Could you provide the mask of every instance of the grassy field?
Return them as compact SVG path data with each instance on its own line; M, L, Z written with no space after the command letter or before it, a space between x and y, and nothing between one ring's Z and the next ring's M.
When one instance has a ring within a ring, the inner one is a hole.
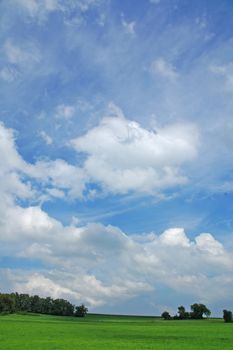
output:
M193 349L218 350L222 349L227 350L233 349L233 324L224 324L222 320L218 319L214 319L199 321L164 321L159 319L138 317L122 316L109 316L89 315L83 319L68 317L62 317L38 315L9 315L5 316L0 316L0 350L73 350L80 349L84 350L95 349L105 350L120 349L137 349L186 350Z

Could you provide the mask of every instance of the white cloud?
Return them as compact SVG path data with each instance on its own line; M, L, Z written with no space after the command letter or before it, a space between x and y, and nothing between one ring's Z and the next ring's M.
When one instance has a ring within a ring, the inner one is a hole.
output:
M67 298L77 302L83 301L93 308L113 304L148 293L162 287L171 289L199 299L209 298L209 301L230 300L232 293L232 270L233 262L232 255L225 250L224 246L209 233L202 233L191 242L182 228L171 228L159 235L153 233L145 234L141 237L128 235L116 227L95 223L81 226L77 216L71 226L65 226L58 220L51 217L39 206L28 205L22 208L14 197L23 198L33 196L32 186L24 181L23 174L28 174L42 184L47 183L46 191L50 196L61 197L67 188L76 197L82 193L82 170L68 164L62 160L38 162L34 165L26 163L19 154L16 148L13 131L0 124L0 170L1 178L0 193L1 197L0 210L0 253L9 256L39 259L49 266L37 273L28 271L0 270L1 277L11 290ZM128 121L123 118L109 118L90 131L95 139L95 148L99 157L104 149L102 157L106 159L111 156L124 171L126 160L120 157L118 147L122 144L128 146L120 153L125 153L133 166L138 159L131 151L130 143L134 142L137 152L147 155L150 143L159 151L154 159L160 167L170 159L170 150L163 146L170 143L170 136L175 150L182 150L181 154L177 153L178 160L172 159L175 164L180 164L180 160L189 159L186 142L187 130L175 127L162 129L155 134L142 128L137 124ZM144 167L155 156L144 157ZM85 137L89 137L88 132L78 146L86 147ZM216 291L216 283L223 285L221 291ZM158 143L154 139L158 134L161 138ZM196 148L191 147L193 152L195 156ZM139 140L142 151L137 144ZM102 143L98 142L101 135ZM111 153L106 154L111 147ZM73 225L78 223L78 227Z
M44 140L47 145L51 145L53 143L53 139L44 131L41 131L39 134L43 140Z
M233 92L233 63L231 62L227 64L213 64L209 66L209 71L215 75L219 78L223 80L225 84L225 87L226 91Z
M29 204L25 207L21 207L14 197L29 198L34 195L30 183L25 182L24 176L31 176L42 184L47 183L46 191L50 196L61 197L67 188L75 198L81 195L86 177L84 169L80 169L61 160L38 162L34 165L26 163L18 153L15 143L13 131L0 124L0 193L1 197L0 210L0 252L7 256L41 259L50 268L44 268L38 273L26 271L1 270L2 279L14 290L25 292L64 297L78 302L82 301L93 307L112 304L155 291L157 287L169 288L200 300L208 298L210 302L230 299L232 295L232 272L233 260L232 255L225 250L224 246L209 233L202 233L191 242L182 228L171 228L159 235L151 233L142 237L128 235L116 227L95 223L82 226L65 226L57 220L51 217L39 206L33 206ZM116 164L123 173L129 165L135 172L139 166L161 168L169 161L174 166L195 156L196 152L196 142L190 142L194 134L192 127L176 126L159 129L157 134L144 129L138 124L119 117L104 119L101 124L76 141L80 149L91 152L91 156L102 158L105 169ZM221 291L216 290L216 283L222 286ZM137 152L137 157L131 148L132 143ZM117 188L111 183L111 190ZM170 151L171 143L174 153ZM116 163L110 163L111 158ZM91 142L86 142L89 137Z
M35 180L41 185L37 197L46 200L50 193L52 197L56 190L59 197L65 194L66 198L82 198L88 183L96 183L104 192L117 193L124 193L134 192L142 194L158 195L168 188L187 183L188 178L183 169L186 163L194 160L197 155L198 143L198 132L193 124L181 124L166 126L155 131L145 129L135 122L125 119L121 111L116 106L111 105L112 114L119 116L105 118L95 127L82 136L71 141L71 145L79 152L84 153L86 157L81 165L72 165L61 159L52 160L46 159L39 160L32 164L25 162L16 149L13 132L1 125L1 130L3 137L0 144L0 148L7 152L2 154L0 162L8 175L3 182L5 186L11 187L10 182L15 183L15 187L12 186L12 193L17 194L17 190L32 196L36 195L32 188L31 179ZM48 145L54 140L43 130L40 135ZM95 190L91 189L84 194L89 198L98 194Z
M188 247L190 246L190 242L186 235L183 228L173 228L165 231L160 237L161 242L166 245L173 246L179 246Z
M85 135L71 141L72 146L79 152L84 152L87 156L83 166L91 181L99 183L105 190L117 193L126 193L130 191L149 193L154 193L173 186L186 184L188 178L180 172L182 165L186 162L191 161L197 156L198 137L198 133L194 125L190 124L183 125L181 124L164 127L154 131L145 129L135 122L128 120L121 116L104 118L98 126L88 131Z
M82 197L83 192L87 178L83 169L69 164L63 160L56 159L55 161L45 160L38 161L34 164L32 164L25 162L18 152L15 143L14 131L6 128L3 124L0 124L0 192L9 198L36 198L40 199L43 191L53 197L61 197L63 192L67 191L66 195L70 198L78 198ZM39 192L33 189L32 180L39 182L41 188Z
M55 114L57 118L60 118L69 119L74 115L75 111L76 110L74 106L61 104L56 107L56 111Z
M2 246L7 242L11 242L9 249L13 255L39 259L49 264L49 268L37 273L18 273L18 279L14 274L10 279L18 291L60 297L64 297L77 301L82 301L93 307L112 304L153 291L156 291L157 287L169 288L183 294L202 301L208 298L208 303L216 301L230 300L232 289L232 274L233 258L211 234L202 234L196 237L194 241L190 241L182 228L171 228L158 236L154 234L144 235L143 240L127 235L116 227L93 224L80 227L65 227L55 220L51 218L39 208L16 208L5 213L1 213L1 222L7 221L13 223L10 227L1 224L1 234L0 238ZM222 286L222 291L215 290L216 282Z
M40 21L46 19L49 13L60 10L61 8L58 0L16 0L17 4L27 11L27 12L30 17L39 19Z
M211 234L207 233L203 233L197 237L196 238L196 244L199 249L209 253L213 255L223 255L224 253L224 248L222 244L216 240L215 240Z
M26 183L21 180L22 172L27 169L27 164L22 158L17 151L15 145L14 132L10 129L6 129L2 123L0 123L0 192L1 196L4 196L5 200L9 201L13 197L30 198L33 194L30 185Z
M4 67L4 68L0 70L0 79L4 80L8 82L12 82L13 81L18 77L18 73L17 70L11 67Z
M32 167L28 173L31 176L41 182L46 186L50 186L63 190L68 190L68 194L67 194L69 198L78 198L82 197L83 192L85 188L85 182L89 180L83 169L69 164L65 160L58 159L54 161L49 160L39 161Z
M169 80L174 81L178 78L178 74L175 68L168 62L163 58L162 57L155 60L151 63L150 69L149 69L152 74L156 74Z
M135 34L135 29L136 23L135 21L127 22L123 17L122 19L122 25L126 33L133 35Z
M69 0L64 1L60 0L16 0L17 5L24 10L31 19L36 20L40 23L42 23L47 20L49 15L54 12L58 11L64 15L64 17L69 16L70 13L74 14L75 13L79 13L71 20L66 20L66 23L74 21L76 24L81 21L80 15L88 11L93 8L100 6L105 0L75 0L77 1Z
M38 49L33 43L27 42L26 42L20 46L14 44L11 40L7 40L4 45L4 51L7 57L9 63L14 64L19 66L23 66L34 65L35 63L39 63L41 58L40 53Z

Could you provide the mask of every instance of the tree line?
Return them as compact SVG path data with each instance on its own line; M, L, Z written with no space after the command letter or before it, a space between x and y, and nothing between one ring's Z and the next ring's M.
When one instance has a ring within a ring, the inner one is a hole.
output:
M30 296L29 294L21 294L17 293L4 294L0 292L0 313L5 313L26 312L46 314L64 316L72 316L83 317L87 314L88 310L84 304L77 306L73 305L68 301L62 298L56 299L49 297L42 298L37 295Z
M191 311L189 312L186 311L184 306L180 306L179 305L177 314L173 316L170 315L169 312L165 311L161 314L161 317L165 320L183 320L192 319L199 320L204 318L204 316L208 318L211 314L211 311L203 304L201 304L195 303L190 306ZM233 322L232 313L231 311L227 310L223 310L223 318L225 322Z

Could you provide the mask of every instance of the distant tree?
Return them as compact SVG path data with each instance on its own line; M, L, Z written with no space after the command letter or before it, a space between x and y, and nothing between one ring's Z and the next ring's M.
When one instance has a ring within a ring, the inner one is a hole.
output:
M175 320L180 320L180 319L179 315L175 314L177 315L174 315L172 319Z
M43 299L38 296L39 295L35 295L30 298L31 300L31 306L30 311L34 313L41 313L42 309L42 304L41 302L42 300Z
M54 299L52 303L52 308L51 313L55 315L66 316L70 316L74 314L74 307L71 303L66 300L62 299Z
M178 315L179 319L186 319L190 318L190 314L188 311L187 313L184 306L179 306L178 309Z
M202 319L204 314L207 317L209 317L211 313L211 311L203 304L198 304L196 303L191 305L191 311L190 315L192 319Z
M8 294L0 294L0 313L11 313L15 312L15 300L14 295Z
M16 309L18 311L23 311L30 312L31 310L31 297L27 294L21 294L15 293L15 297Z
M170 314L168 313L170 312L164 311L161 315L161 317L165 320L170 320L171 318Z
M229 323L233 321L232 316L232 312L228 310L225 310L224 308L223 313L223 318L226 323Z
M50 314L64 316L74 316L74 306L68 301L64 299L53 299L49 297L42 298L37 295L31 296L27 294L21 294L17 293L5 294L0 294L0 313L22 312L29 312L46 314ZM82 316L82 313L86 314L87 310L83 304L78 311Z
M82 317L86 316L87 312L88 312L88 308L84 306L86 305L82 304L80 306L76 306L74 315L77 317Z

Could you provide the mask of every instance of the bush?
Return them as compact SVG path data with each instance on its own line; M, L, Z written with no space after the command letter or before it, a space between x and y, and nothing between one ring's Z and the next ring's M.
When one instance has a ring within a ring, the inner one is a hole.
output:
M223 317L225 322L227 323L232 322L232 312L228 310L223 310Z
M164 311L161 315L161 317L165 320L170 320L171 318L170 314L166 311Z
M82 305L76 307L74 315L77 317L85 317L88 311L88 307L87 309L84 304L80 304Z

